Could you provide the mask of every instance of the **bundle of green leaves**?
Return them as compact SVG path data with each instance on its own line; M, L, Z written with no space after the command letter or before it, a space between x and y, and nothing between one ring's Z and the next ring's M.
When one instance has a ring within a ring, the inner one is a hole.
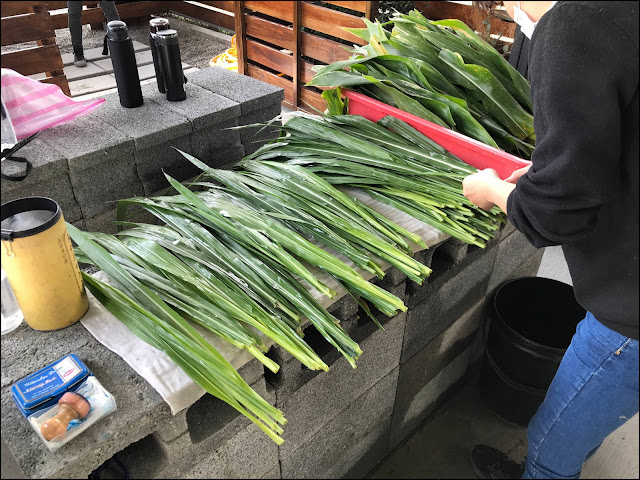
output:
M379 22L373 23L365 19L366 28L348 30L370 43L363 47L356 47L353 58L322 67L316 67L317 72L309 86L335 87L349 87L424 119L462 133L482 142L525 158L530 158L535 142L529 83L494 48L479 37L466 25L457 19L430 21L415 9L407 15L397 13L388 24L394 25L390 33Z

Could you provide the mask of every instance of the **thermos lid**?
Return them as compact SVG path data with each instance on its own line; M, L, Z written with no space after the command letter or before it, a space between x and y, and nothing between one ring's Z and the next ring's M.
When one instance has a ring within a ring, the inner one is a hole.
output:
M163 45L178 44L178 32L173 29L167 29L165 30L160 30L155 33L155 40L157 44Z
M170 28L170 23L168 19L163 17L157 17L149 20L149 27L150 33L155 33L160 30L165 30Z
M127 26L124 21L118 20L114 20L107 23L107 34L110 40L115 41L120 41L128 39L128 31Z
M8 202L2 205L0 210L1 226L1 239L10 241L14 239L26 237L38 234L46 230L58 222L62 214L60 207L56 202L48 198L42 197L25 197Z

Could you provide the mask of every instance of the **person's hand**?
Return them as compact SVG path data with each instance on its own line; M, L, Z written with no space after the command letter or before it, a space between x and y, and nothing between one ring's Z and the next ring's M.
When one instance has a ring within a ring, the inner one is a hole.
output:
M486 211L490 210L495 204L489 201L489 196L496 183L501 181L496 171L492 169L485 169L474 174L468 176L462 181L463 189L463 195L470 200L473 204Z
M515 170L509 177L505 179L505 181L511 183L516 184L520 177L521 177L526 173L527 173L531 166L532 165L528 165L528 166Z

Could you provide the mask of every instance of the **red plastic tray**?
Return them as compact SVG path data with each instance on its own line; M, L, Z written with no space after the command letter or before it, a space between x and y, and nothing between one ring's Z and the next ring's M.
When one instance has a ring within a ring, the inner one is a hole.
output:
M349 99L349 114L362 116L372 121L376 122L386 115L391 115L407 123L468 164L479 169L491 168L497 171L500 178L505 179L515 170L531 164L531 162L520 158L490 146L460 133L448 129L439 125L378 101L360 93L349 90L343 88L343 95Z

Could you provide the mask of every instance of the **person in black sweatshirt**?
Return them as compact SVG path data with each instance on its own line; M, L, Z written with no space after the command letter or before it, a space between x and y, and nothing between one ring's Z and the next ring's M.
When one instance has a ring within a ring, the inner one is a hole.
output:
M504 182L489 168L468 177L463 182L464 195L483 210L498 205L513 224L535 247L562 245L578 302L589 312L580 323L543 402L528 426L528 451L525 466L520 466L498 451L481 445L472 449L472 462L477 473L484 478L514 478L524 469L524 478L579 478L584 461L594 453L606 437L638 412L639 389L638 226L639 101L638 2L504 2L508 14L520 25L522 32L530 37L529 66L536 144L530 168L520 169Z

